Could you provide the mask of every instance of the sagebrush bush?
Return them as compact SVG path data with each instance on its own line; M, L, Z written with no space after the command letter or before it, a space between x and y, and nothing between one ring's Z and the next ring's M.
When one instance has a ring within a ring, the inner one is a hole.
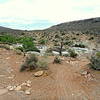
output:
M20 68L20 72L21 72L25 71L28 67L26 63L22 64Z
M75 44L74 46L77 47L84 48L87 47L83 44Z
M10 46L3 44L5 45L0 45L0 48L3 48L7 50L10 50Z
M100 57L100 51L95 54L97 55L95 56Z
M42 60L37 62L37 67L44 70L47 69L48 69L48 63L45 61Z
M70 57L76 58L78 55L75 51L75 50L70 49L68 50Z
M99 53L95 53L97 54L93 56L91 56L90 61L90 65L93 69L98 70L100 70L100 57Z
M37 56L33 54L31 55L30 56L26 58L26 60L22 66L21 65L20 72L27 70L31 70L40 69L44 70L48 68L48 65L46 61L44 60L39 60Z
M21 55L22 54L21 50L15 50L16 54Z
M61 60L57 55L54 59L53 63L61 64Z
M22 66L21 66L20 70L21 72L27 69L31 70L36 69L37 65L36 67L36 63L38 62L38 59L36 55L33 54L31 55L30 56L26 58L26 60Z

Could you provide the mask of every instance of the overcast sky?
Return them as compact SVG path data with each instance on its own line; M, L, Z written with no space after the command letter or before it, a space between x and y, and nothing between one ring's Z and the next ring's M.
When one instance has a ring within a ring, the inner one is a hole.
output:
M21 29L40 29L46 28L53 25L64 22L76 20L89 18L96 17L100 17L100 0L0 0L0 26L4 26L12 28Z

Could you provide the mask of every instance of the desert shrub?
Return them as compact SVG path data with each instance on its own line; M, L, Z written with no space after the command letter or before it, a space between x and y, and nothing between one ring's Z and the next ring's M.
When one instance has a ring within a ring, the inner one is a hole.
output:
M7 50L10 50L10 46L9 46L5 44L4 45L0 45L0 48L3 48Z
M74 37L73 36L72 40L76 40L78 38Z
M73 45L73 41L66 40L66 43L65 41L64 45L68 45L69 46Z
M95 56L100 57L100 51L95 54L97 55Z
M78 33L75 35L79 36L81 34Z
M53 63L60 64L61 64L61 60L57 55L54 59Z
M75 44L74 46L77 47L84 48L87 47L83 44Z
M15 50L16 54L21 55L22 54L21 50Z
M70 57L76 58L78 54L75 52L75 50L70 49L68 50Z
M68 57L69 55L70 54L65 54L62 56Z
M38 42L42 45L45 45L47 41L44 39L42 39Z
M26 58L26 63L29 64L32 62L36 62L34 63L38 62L38 58L35 54L31 54L30 56Z
M7 35L4 35L0 36L0 42L9 44L16 43L16 37L11 35L5 34Z
M34 41L24 41L23 43L23 47L26 52L29 51L35 51L40 52L36 47L34 43L32 42Z
M93 40L94 38L95 37L90 37L89 40Z
M41 60L40 62L40 59L37 63L37 67L44 70L48 69L48 63L45 61Z
M38 59L36 55L33 54L31 55L30 56L26 58L26 60L22 66L21 66L20 70L21 72L27 69L32 70L32 69L36 69L37 65L36 67L36 63L38 62Z
M96 70L100 70L100 55L98 56L99 53L95 54L97 55L91 56L90 60L90 64L91 68L95 69Z
M21 72L25 71L28 67L26 63L22 64L20 68L20 72Z
M20 69L20 72L27 70L31 70L40 69L44 70L48 68L48 65L46 61L44 60L39 60L37 56L33 54L31 55L28 57L27 56L25 63L24 61L24 65L23 63Z

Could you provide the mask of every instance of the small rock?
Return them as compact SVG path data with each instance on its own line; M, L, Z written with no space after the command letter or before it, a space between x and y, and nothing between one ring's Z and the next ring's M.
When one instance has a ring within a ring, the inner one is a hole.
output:
M0 77L5 77L5 75L0 75Z
M30 84L26 84L27 87L31 87L31 85Z
M26 86L28 84L24 82L25 83L23 83L19 86Z
M44 71L38 71L34 73L35 78L36 77L39 77L43 75L44 73Z
M16 86L9 86L6 88L10 91L13 91L14 90Z
M12 79L16 76L14 75L10 76L7 78Z
M10 59L10 57L8 57L5 59Z
M32 83L29 79L26 83L31 84Z
M21 86L17 86L15 89L16 91L20 91L21 90Z
M84 71L80 74L83 75L87 75L89 73L86 71Z
M26 96L27 95L30 95L31 93L31 89L29 89L25 91Z

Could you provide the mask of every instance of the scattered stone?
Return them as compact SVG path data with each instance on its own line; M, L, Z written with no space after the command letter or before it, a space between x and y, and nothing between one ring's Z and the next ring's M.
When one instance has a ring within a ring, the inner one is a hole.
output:
M17 86L15 89L16 91L20 91L21 90L21 86Z
M81 71L81 75L87 75L89 73L87 71L83 71L82 73Z
M39 77L43 75L44 73L44 71L38 71L34 73L35 78L36 77Z
M31 87L31 85L30 84L26 84L27 87Z
M27 95L30 95L31 93L31 89L29 89L25 91L26 96Z
M8 90L6 89L0 89L0 95L2 95L8 92Z
M19 86L26 86L28 84L24 82L25 83L23 83Z
M10 76L7 78L12 79L16 76L14 75Z
M29 79L26 83L31 84L32 83Z
M5 77L5 75L0 75L0 77Z
M10 59L10 57L8 57L5 59Z
M17 87L15 86L9 86L6 88L10 91L12 91Z
M13 72L13 69L9 67L8 66L7 72L9 73Z

